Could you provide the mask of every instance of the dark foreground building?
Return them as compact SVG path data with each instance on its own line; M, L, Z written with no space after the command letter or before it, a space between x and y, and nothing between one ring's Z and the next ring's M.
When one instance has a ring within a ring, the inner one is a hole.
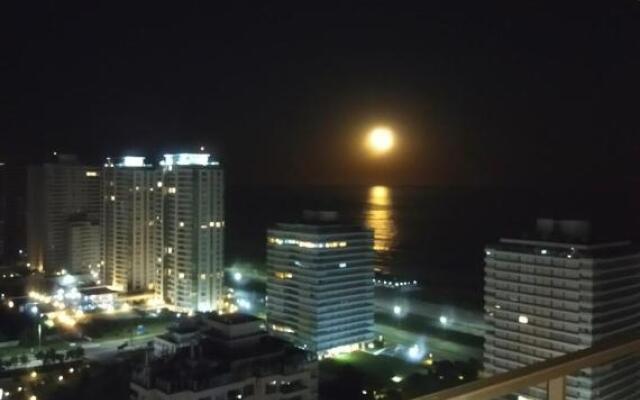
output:
M154 341L155 355L134 371L131 383L131 400L236 400L245 399L268 400L283 399L312 400L317 399L318 377L317 361L313 354L296 348L284 341L267 335L261 320L249 315L237 314L220 315L207 314L174 327Z

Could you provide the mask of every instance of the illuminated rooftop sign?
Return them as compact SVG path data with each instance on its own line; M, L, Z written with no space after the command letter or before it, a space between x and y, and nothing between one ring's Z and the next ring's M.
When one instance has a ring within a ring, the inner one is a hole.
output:
M122 159L121 163L118 164L118 166L123 167L144 167L145 165L145 157L135 156L124 156Z
M218 165L218 162L210 161L210 154L204 153L180 153L176 154L164 154L164 160L159 163L163 166L170 166L174 165L181 166L197 166Z

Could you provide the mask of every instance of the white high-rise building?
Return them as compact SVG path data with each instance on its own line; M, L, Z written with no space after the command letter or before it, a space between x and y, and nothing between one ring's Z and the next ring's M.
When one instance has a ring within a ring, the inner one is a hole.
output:
M640 250L626 241L599 240L591 235L589 223L582 221L539 220L537 232L528 239L501 239L497 244L486 246L485 311L490 329L486 336L484 354L484 371L486 375L494 375L586 348L606 338L640 328ZM610 364L583 370L567 379L566 399L631 400L640 398L640 365L637 358L626 358ZM545 390L538 388L531 388L518 397L524 399L546 399Z
M102 229L104 272L104 283L117 290L128 292L135 292L153 290L156 280L156 272L160 266L162 231L160 201L162 188L157 185L159 172L150 165L145 164L144 157L127 156L115 164L108 159L103 170L103 200Z
M75 256L69 253L71 247L69 243L70 223L84 217L87 221L98 222L101 204L100 188L100 169L79 164L75 156L67 155L58 155L58 162L29 167L28 172L27 201L27 243L28 263L34 268L52 273L64 270L76 269L76 266L70 265Z
M161 162L161 176L158 184L162 190L161 219L163 227L162 260L161 269L157 275L156 289L158 294L166 304L178 310L191 311L209 311L218 309L222 299L224 231L224 183L223 172L218 162L210 160L210 154L196 153L184 153L180 154L166 154Z
M330 222L314 222L295 224L278 224L268 231L267 246L268 277L267 282L267 327L272 334L290 341L297 346L323 356L361 348L374 338L374 260L372 231L357 226L341 225Z

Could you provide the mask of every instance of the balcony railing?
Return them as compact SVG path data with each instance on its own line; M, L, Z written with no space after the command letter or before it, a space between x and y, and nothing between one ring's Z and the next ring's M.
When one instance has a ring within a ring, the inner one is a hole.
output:
M548 400L565 400L565 384L566 376L584 368L594 367L635 354L640 354L640 333L635 334L613 337L600 342L592 347L529 366L490 377L428 395L419 397L413 400L491 400L503 396L519 392L533 386L546 385Z

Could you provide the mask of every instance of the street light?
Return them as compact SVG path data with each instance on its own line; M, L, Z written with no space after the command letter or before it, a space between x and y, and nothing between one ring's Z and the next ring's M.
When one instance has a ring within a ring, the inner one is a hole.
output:
M393 310L394 315L399 316L402 314L402 307L399 305L394 305Z

